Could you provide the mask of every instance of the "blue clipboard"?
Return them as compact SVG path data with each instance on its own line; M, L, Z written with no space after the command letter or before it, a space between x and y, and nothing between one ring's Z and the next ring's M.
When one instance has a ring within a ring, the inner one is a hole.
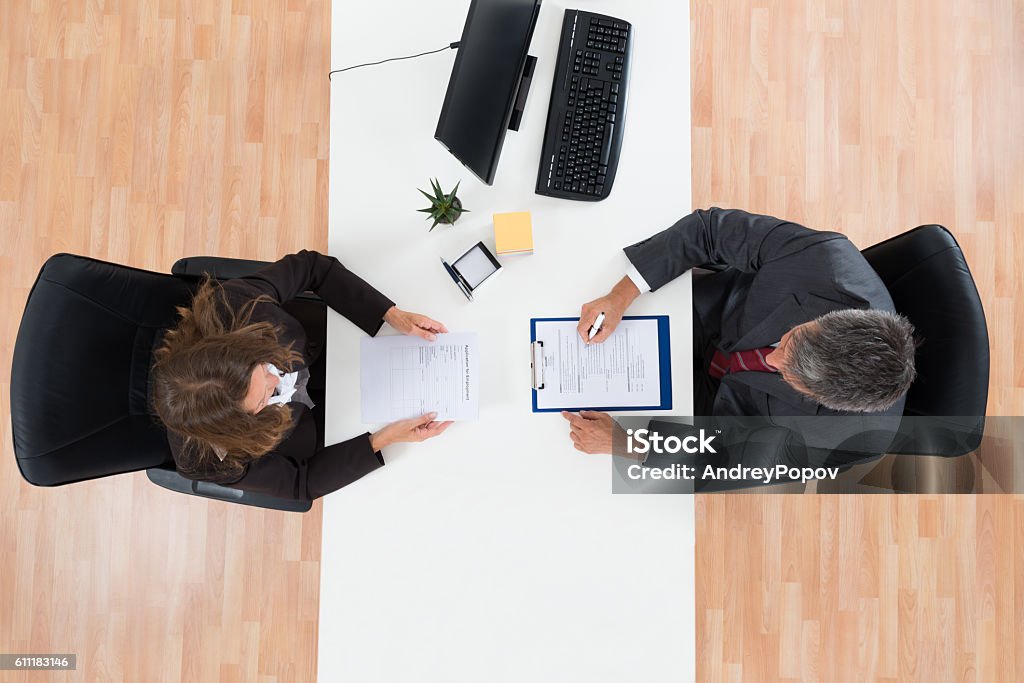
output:
M624 316L622 320L656 320L658 324L658 336L660 379L660 405L620 407L612 406L587 406L568 408L538 408L538 391L535 378L532 390L532 411L536 413L547 412L559 412L564 409L573 412L582 410L605 411L637 411L672 410L671 359L669 329L669 316ZM541 322L555 322L578 321L580 317L557 317L555 318L534 318L530 320L530 334L531 350L536 340L536 323Z

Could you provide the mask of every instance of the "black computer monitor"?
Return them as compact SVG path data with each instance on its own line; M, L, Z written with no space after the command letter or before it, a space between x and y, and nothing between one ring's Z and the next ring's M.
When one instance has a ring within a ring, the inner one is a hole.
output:
M511 127L516 130L535 61L527 55L539 10L541 0L472 0L434 137L479 178L488 185L492 184L506 131ZM518 105L519 115L514 117L513 113Z

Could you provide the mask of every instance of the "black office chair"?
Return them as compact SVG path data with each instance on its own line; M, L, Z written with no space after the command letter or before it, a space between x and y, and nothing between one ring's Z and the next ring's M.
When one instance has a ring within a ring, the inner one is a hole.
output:
M176 322L176 306L187 306L205 271L219 280L242 276L259 268L263 262L205 257L182 259L175 264L170 275L146 271L69 254L56 254L45 262L28 298L15 345L11 375L11 410L14 451L20 472L27 481L38 486L55 486L145 469L151 481L172 491L263 508L301 512L310 510L311 502L277 498L184 478L176 472L164 429L149 406L149 374L153 353L165 330ZM326 305L309 292L284 307L305 326L326 325ZM310 372L323 372L326 353Z
M904 408L904 418L889 453L900 454L958 456L978 449L983 435L989 387L989 340L984 310L975 284L962 250L951 233L941 225L923 225L863 250L862 254L883 280L893 299L896 310L908 318L923 341L916 354L917 378L909 391Z

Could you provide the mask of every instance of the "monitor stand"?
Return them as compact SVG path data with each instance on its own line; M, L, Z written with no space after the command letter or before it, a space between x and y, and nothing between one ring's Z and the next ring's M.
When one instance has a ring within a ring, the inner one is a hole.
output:
M513 131L518 131L524 113L526 101L532 81L537 61L537 58L528 55L524 67L520 80L511 117L509 123L508 128Z

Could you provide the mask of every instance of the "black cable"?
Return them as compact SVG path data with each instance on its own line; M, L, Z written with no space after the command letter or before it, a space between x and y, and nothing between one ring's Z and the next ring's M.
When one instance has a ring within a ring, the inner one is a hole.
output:
M408 56L385 59L380 61L355 65L335 70L330 71L328 75L330 81L333 74L367 66L377 65L389 62L410 59L440 52L450 49L455 49L459 46L459 42L454 42L446 46L439 49Z

